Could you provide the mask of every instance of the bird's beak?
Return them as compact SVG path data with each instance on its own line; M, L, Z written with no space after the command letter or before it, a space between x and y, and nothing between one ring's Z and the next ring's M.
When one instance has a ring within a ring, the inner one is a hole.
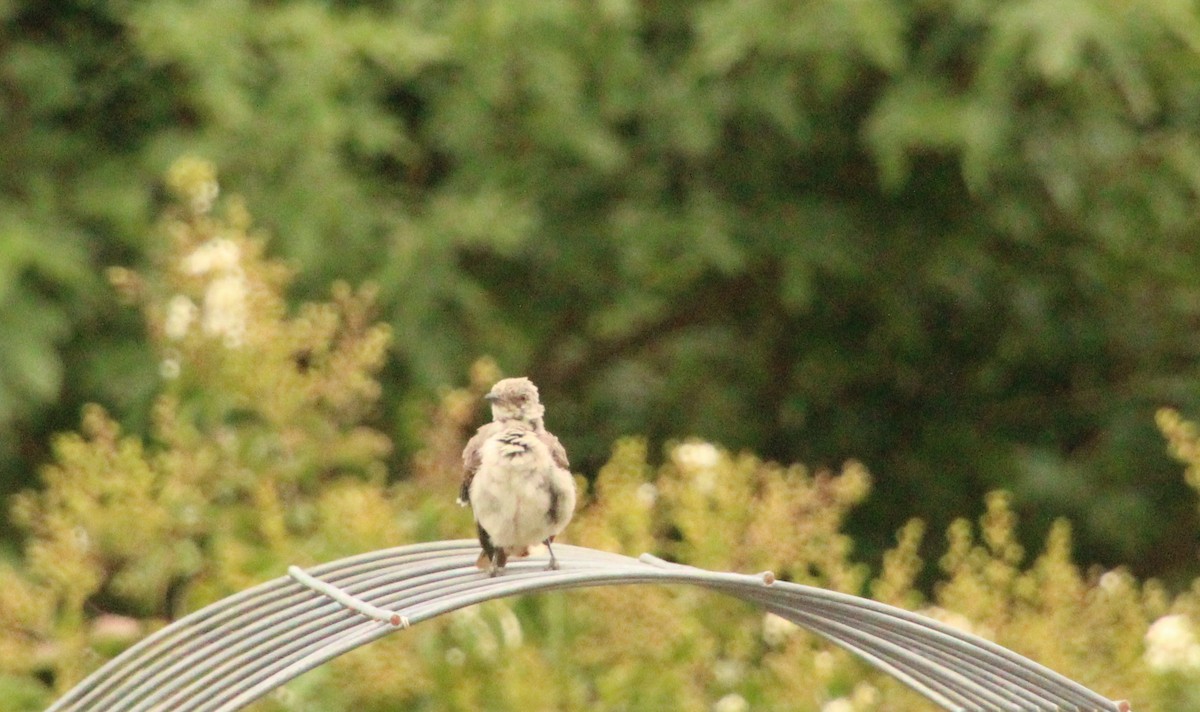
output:
M497 394L489 393L483 396L484 399L489 402L493 402L498 399Z

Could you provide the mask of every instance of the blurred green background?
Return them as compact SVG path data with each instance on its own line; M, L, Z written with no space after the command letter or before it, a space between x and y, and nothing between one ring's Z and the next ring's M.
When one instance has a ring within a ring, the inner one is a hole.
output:
M82 403L101 402L135 433L145 428L159 373L136 311L121 304L103 277L108 265L145 266L161 248L151 228L165 201L161 175L180 155L199 154L219 166L224 191L246 197L274 253L297 267L296 302L325 294L334 278L380 284L381 316L395 331L378 425L397 442L391 472L404 478L430 402L484 354L537 382L576 470L592 475L619 435L644 433L653 444L692 435L782 461L834 467L856 457L873 472L877 491L849 522L862 560L872 561L908 517L923 516L937 532L953 517L976 510L984 491L1008 488L1034 542L1058 515L1075 521L1081 563L1128 563L1135 573L1180 581L1197 575L1197 508L1152 421L1164 404L1200 414L1197 327L1200 305L1200 18L1183 0L922 0L635 2L121 0L0 1L0 492L35 486L51 433L77 428Z

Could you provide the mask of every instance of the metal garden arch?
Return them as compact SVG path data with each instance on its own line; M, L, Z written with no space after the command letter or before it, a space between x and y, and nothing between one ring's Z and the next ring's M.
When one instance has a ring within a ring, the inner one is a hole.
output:
M1099 710L1129 712L1127 703L1110 700L1041 665L993 643L920 615L870 600L813 587L778 581L768 572L752 575L714 572L668 563L645 554L638 559L576 546L555 546L561 569L548 572L539 558L512 562L502 575L491 579L474 567L478 544L470 539L405 546L357 555L278 578L222 600L185 617L136 644L89 676L54 704L48 712L99 710L115 712L212 712L236 710L310 669L388 634L455 609L510 595L589 586L643 584L692 584L753 602L835 643L896 678L946 710Z

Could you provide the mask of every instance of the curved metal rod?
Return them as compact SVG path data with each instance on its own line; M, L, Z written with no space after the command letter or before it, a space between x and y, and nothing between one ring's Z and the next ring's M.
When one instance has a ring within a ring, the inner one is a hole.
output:
M100 709L121 712L181 711L222 712L237 710L305 672L394 631L475 603L518 594L593 586L659 583L698 585L760 605L850 651L947 710L1104 710L1119 712L1126 708L1055 672L998 645L917 614L873 601L814 587L776 581L769 573L754 575L715 572L668 563L645 554L639 559L561 543L555 547L561 569L547 572L544 558L512 562L501 576L490 578L475 568L477 545L472 539L429 543L376 551L313 567L307 573L322 583L282 577L214 603L153 634L104 665L51 706L48 712L71 712Z

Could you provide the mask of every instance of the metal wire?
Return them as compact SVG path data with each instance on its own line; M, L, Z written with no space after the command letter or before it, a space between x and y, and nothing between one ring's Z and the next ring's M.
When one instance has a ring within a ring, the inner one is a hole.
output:
M807 586L773 580L773 576L721 573L668 563L645 554L639 559L563 544L554 547L561 569L545 571L545 559L533 558L511 563L502 575L491 579L474 567L479 545L467 539L385 549L313 567L307 573L359 600L367 617L342 604L348 600L318 583L315 589L285 576L214 603L153 634L94 672L49 708L48 712L95 710L209 712L237 710L310 669L408 625L487 600L525 593L591 586L651 583L693 584L753 602L820 635L894 677L946 710L1105 710L1116 712L1128 709L1047 668L995 644L920 615L866 599ZM402 626L388 624L389 612Z

